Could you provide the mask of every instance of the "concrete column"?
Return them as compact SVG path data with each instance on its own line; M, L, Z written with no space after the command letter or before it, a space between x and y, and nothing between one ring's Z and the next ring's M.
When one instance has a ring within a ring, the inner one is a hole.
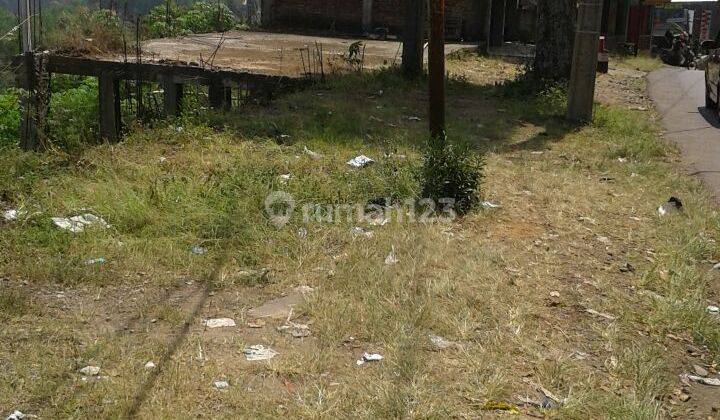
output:
M402 67L403 74L409 78L414 78L421 74L423 69L423 49L425 28L426 0L406 0L407 9L406 10L403 40Z
M568 119L578 122L591 120L593 107L600 28L602 16L602 0L584 0L579 4L572 65L568 101Z
M181 114L182 103L184 92L184 85L176 83L170 79L163 82L164 98L164 108L166 116L175 117Z
M19 75L19 79L22 80L23 87L26 91L21 98L20 105L21 112L20 133L20 145L22 149L27 151L40 149L40 143L37 118L37 112L38 102L36 92L37 92L38 82L35 58L33 52L26 52L23 57L24 64L22 69L24 74Z
M373 30L372 11L373 5L372 0L363 0L362 7L362 29L364 33L371 33Z
M121 128L120 86L119 81L114 75L105 73L100 75L98 79L99 93L100 134L103 139L108 140L116 140L120 138Z
M506 0L492 0L490 34L490 46L495 47L502 46L504 42L505 15L506 5Z

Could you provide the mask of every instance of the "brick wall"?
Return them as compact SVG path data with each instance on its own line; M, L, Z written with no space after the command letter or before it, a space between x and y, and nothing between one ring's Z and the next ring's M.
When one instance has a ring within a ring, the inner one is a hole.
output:
M321 30L334 30L359 34L362 30L362 0L272 0L269 27L302 28ZM483 17L482 2L475 0L446 0L446 26L449 39L458 39L462 38L468 40L478 39L481 33ZM404 22L405 0L373 0L373 28L389 28L391 34L401 35Z

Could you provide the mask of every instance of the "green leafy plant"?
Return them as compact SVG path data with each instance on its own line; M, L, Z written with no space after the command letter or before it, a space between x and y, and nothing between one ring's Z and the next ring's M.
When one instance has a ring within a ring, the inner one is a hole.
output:
M18 102L18 96L15 89L9 89L0 95L0 146L7 145L11 145L17 143L19 135L20 112Z
M149 36L154 38L161 37L175 37L194 33L215 32L224 32L235 28L237 24L236 15L223 3L211 3L204 1L195 3L188 7L179 5L172 1L168 4L159 5L151 9L145 20L146 25Z
M423 199L431 199L436 203L441 203L448 199L454 200L453 207L456 213L462 215L467 213L476 206L480 198L480 187L483 175L484 160L466 146L448 142L445 135L431 138L424 156L424 163L420 173L421 195Z

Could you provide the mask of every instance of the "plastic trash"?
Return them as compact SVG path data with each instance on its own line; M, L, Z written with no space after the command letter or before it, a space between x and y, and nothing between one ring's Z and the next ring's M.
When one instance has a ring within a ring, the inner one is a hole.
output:
M488 209L497 209L503 207L499 204L493 203L489 201L483 201L481 204L482 207Z
M247 361L259 361L272 359L274 357L278 354L276 351L270 348L267 348L262 345L254 345L246 348L243 351Z
M347 164L352 167L357 168L362 168L367 166L375 162L374 160L364 155L360 155L348 161Z
M79 215L68 218L55 217L51 219L56 226L64 230L67 230L73 233L78 233L83 231L88 227L98 226L105 229L111 226L102 218L89 213Z
M204 320L204 325L208 328L236 327L235 321L230 318L217 318L215 319L208 319Z
M385 264L388 265L393 265L398 263L399 261L396 255L395 250L393 245L390 252L385 259Z
M383 360L383 356L377 353L369 353L365 352L362 356L361 359L357 360L356 364L359 366L369 362L375 362Z
M681 200L675 197L671 197L668 201L659 207L658 208L658 212L660 216L663 216L682 211L683 207Z
M228 381L220 380L218 381L214 381L213 386L217 389L225 389L229 388L230 385Z
M100 367L94 366L87 366L83 368L78 371L85 376L97 376L100 372Z

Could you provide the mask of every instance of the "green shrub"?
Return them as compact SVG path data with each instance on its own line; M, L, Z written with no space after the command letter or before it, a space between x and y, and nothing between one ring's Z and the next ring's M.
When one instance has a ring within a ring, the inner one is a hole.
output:
M224 3L210 3L203 1L195 3L188 7L178 5L173 1L168 9L167 4L153 7L145 19L148 35L153 38L181 36L194 33L223 32L233 29L237 23L237 19L231 10Z
M0 147L16 144L19 139L19 133L20 113L18 101L18 95L16 89L9 89L0 95Z
M123 35L124 27L122 22L116 13L106 9L94 10L81 6L68 10L64 10L58 13L46 25L48 29L46 37L47 43L52 48L66 51L98 53L121 52L124 48ZM134 36L134 31L128 31L128 36ZM134 41L127 39L126 42L131 45Z
M476 206L480 198L480 186L483 174L484 161L466 146L449 143L445 136L430 139L424 158L424 164L420 173L421 193L423 199L432 199L437 205L438 210L442 209L442 203L449 199L454 200L453 208L457 214L464 215Z
M47 122L47 132L54 146L67 150L76 149L86 144L98 142L98 124L99 112L97 78L86 77L78 86L58 92L53 92Z

